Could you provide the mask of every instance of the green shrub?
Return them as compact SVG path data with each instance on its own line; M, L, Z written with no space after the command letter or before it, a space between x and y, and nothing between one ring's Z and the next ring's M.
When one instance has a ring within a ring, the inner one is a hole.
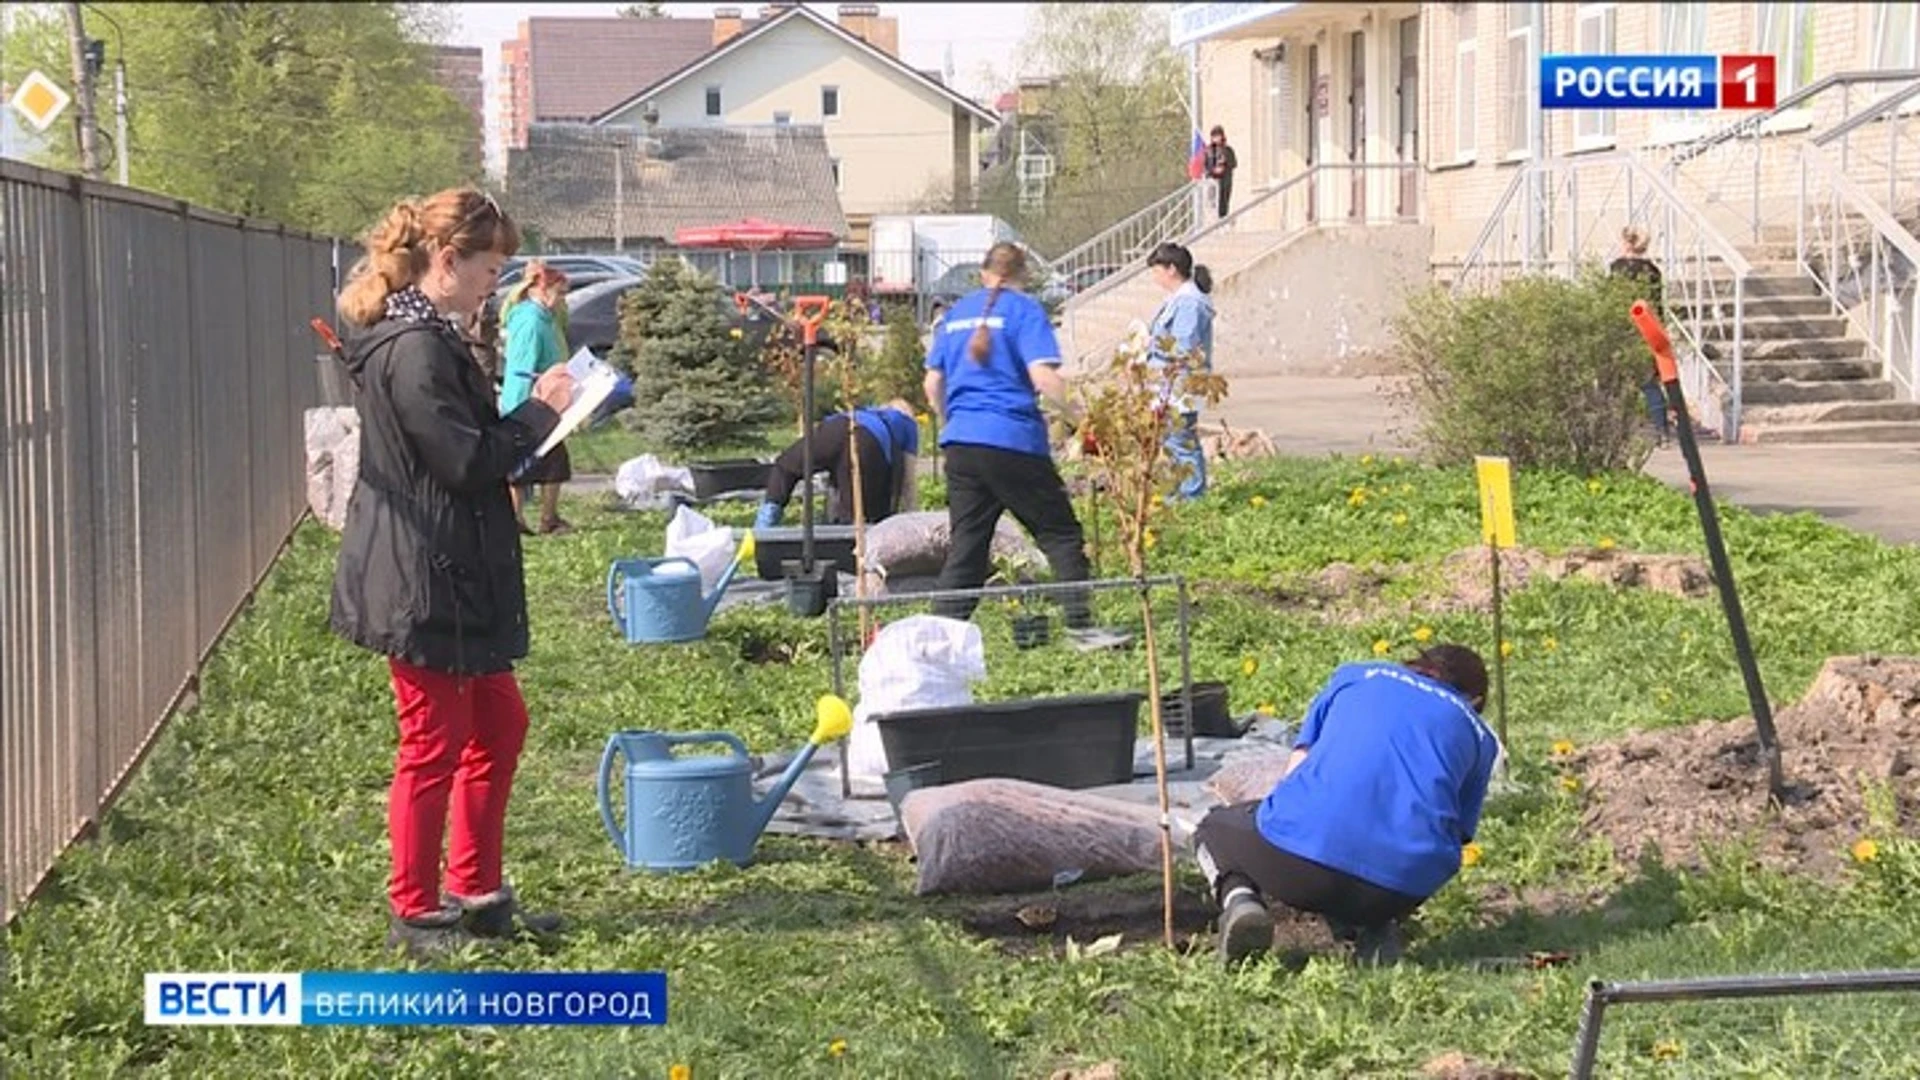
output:
M779 414L778 406L766 385L766 379L751 349L731 332L722 287L676 258L656 260L643 283L623 297L617 359L633 374L636 425L644 437L671 451L699 450L734 444Z
M1633 283L1590 272L1573 279L1537 275L1514 279L1497 293L1456 298L1440 288L1414 297L1395 325L1400 404L1414 415L1418 447L1438 464L1462 463L1477 454L1505 454L1518 466L1567 468L1589 473L1638 466L1647 451L1644 402L1640 387L1652 375L1652 359L1626 314L1639 291Z
M918 413L927 411L924 389L925 356L912 304L896 303L886 307L884 344L878 353L865 353L859 378L862 394L866 401L879 404L898 398L906 399Z

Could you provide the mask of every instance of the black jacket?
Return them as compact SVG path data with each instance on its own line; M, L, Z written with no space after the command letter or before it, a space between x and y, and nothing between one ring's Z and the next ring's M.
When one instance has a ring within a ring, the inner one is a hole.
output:
M558 425L557 413L533 399L502 419L482 372L451 323L384 320L349 343L348 364L361 423L359 476L349 502L332 594L331 626L357 645L420 667L458 675L504 672L527 653L529 641L520 537L505 478Z

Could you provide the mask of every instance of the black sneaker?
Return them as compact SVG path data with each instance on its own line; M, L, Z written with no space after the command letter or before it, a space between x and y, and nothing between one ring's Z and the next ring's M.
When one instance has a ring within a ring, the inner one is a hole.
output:
M403 919L391 916L387 944L390 949L399 949L413 959L432 959L444 956L474 943L476 939L463 924L461 910L454 905L435 911Z
M564 927L564 920L556 914L528 913L520 908L511 885L503 885L501 889L482 897L468 898L448 895L447 901L461 917L461 922L467 933L480 938L499 939L516 937L523 931L538 936L547 936L559 933Z
M1224 961L1232 964L1271 950L1274 938L1274 927L1271 916L1264 903L1255 898L1243 895L1229 902L1219 918L1219 951Z
M1398 963L1404 954L1405 942L1398 923L1390 922L1382 926L1360 930L1353 939L1354 959L1357 964L1368 966L1390 966Z

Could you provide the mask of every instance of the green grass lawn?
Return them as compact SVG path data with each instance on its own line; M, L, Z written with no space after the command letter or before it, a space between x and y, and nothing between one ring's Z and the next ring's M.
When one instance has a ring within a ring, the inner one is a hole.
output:
M1746 711L1717 602L1574 582L1538 583L1509 598L1512 749L1520 792L1494 800L1482 832L1483 858L1427 906L1404 965L1361 971L1332 956L1277 959L1227 973L1207 951L1176 955L1135 934L1118 953L1072 960L1045 938L1012 943L969 928L1012 902L915 898L904 851L768 837L757 866L658 878L627 873L598 823L592 776L607 733L622 728L734 730L758 750L797 746L828 679L825 627L772 608L727 612L699 644L631 649L618 642L603 608L607 560L660 551L665 515L612 513L583 498L568 506L577 533L528 543L535 648L522 673L534 722L510 817L508 871L532 906L562 909L577 928L552 954L522 944L475 967L665 970L672 1020L656 1029L148 1029L140 1016L143 972L353 970L395 966L384 952L385 802L395 731L383 664L331 637L324 625L335 538L307 525L207 669L198 707L174 720L96 839L73 850L7 937L9 967L0 1009L0 1076L664 1077L679 1062L699 1077L1023 1077L1114 1060L1126 1077L1407 1076L1449 1051L1546 1076L1564 1074L1586 982L1692 974L1904 966L1920 955L1920 853L1889 834L1877 860L1827 885L1760 870L1730 853L1703 873L1624 865L1581 828L1582 796L1559 788L1547 748ZM1229 681L1236 711L1264 703L1293 716L1337 662L1409 650L1422 631L1490 648L1484 615L1440 609L1439 561L1479 536L1472 475L1366 458L1224 467L1211 497L1165 524L1153 556L1196 583L1195 677ZM1920 550L1896 549L1801 516L1759 518L1729 509L1724 522L1768 686L1777 702L1797 699L1825 656L1866 651L1920 654ZM1607 1022L1601 1073L1608 1076L1909 1076L1920 1049L1920 1010L1900 999L1622 1006ZM1641 477L1519 476L1520 542L1554 551L1608 540L1626 550L1699 553L1699 528L1688 498ZM1142 655L1013 650L1003 611L983 608L990 657L983 697L1142 686ZM1407 612L1353 622L1274 603L1264 593L1336 560L1406 567L1388 592ZM1156 879L1069 887L1057 902L1129 905L1157 927ZM1487 960L1561 948L1572 963L1539 970ZM1528 902L1547 894L1590 899L1551 913ZM720 521L744 524L750 504L714 507Z

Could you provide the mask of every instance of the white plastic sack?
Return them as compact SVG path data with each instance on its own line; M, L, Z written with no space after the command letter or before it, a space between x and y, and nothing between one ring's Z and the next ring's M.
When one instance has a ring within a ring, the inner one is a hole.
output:
M719 527L705 516L682 504L667 525L664 555L668 557L682 557L690 559L699 567L703 593L715 589L735 556L736 546L732 529Z
M915 855L918 894L960 893L965 894L1019 893L1047 889L1061 881L1092 880L1157 870L1161 863L1158 807L1012 779L990 778L914 790L902 800L901 819Z
M343 530L347 506L356 482L360 449L360 426L357 411L351 406L310 408L304 412L304 430L308 504L314 516L336 532Z
M880 778L889 770L874 715L910 709L964 705L972 703L972 684L985 678L984 646L980 628L971 622L918 614L883 627L859 664L859 699L854 712L855 723L848 745L850 775L866 778Z
M643 455L624 462L615 473L614 488L616 494L630 510L662 509L671 504L675 495L693 496L693 483L690 469L680 466L668 466L652 455Z
M946 510L899 513L867 528L864 551L869 595L885 595L885 582L890 579L936 575L945 563L951 543L950 516ZM1003 515L997 524L991 547L993 557L1037 567L1046 566L1044 555L1008 515Z

